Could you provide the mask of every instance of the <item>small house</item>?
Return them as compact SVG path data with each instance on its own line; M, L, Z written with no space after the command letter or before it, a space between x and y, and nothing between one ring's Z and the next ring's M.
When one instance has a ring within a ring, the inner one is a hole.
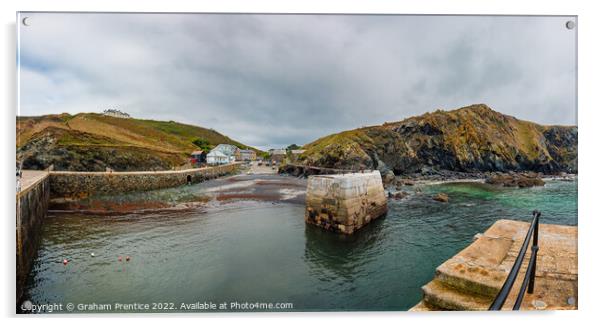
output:
M257 159L256 152L252 150L240 150L240 160L245 161L254 161Z
M212 150L216 150L219 151L229 157L231 156L234 157L234 160L241 160L240 152L239 148L233 145L229 144L219 144Z
M197 165L198 166L207 163L207 154L206 152L201 150L196 150L198 151L193 151L190 156L190 160L193 165Z
M292 150L290 151L290 155L292 160L295 161L299 158L299 156L305 152L305 150L299 149L295 149L297 150Z
M207 164L212 165L218 165L227 164L231 162L232 159L233 161L233 156L229 156L218 150L215 150L215 149L206 155Z
M286 158L286 156L287 154L285 149L271 149L270 151L269 149L270 159L271 161L277 163L283 162Z

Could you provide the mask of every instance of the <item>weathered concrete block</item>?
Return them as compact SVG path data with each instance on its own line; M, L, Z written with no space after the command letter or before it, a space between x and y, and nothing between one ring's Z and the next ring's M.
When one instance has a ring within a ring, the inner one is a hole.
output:
M351 234L373 220L387 213L387 202L379 170L368 173L357 173L334 175L317 175L308 177L305 219L307 223L316 225L331 231Z

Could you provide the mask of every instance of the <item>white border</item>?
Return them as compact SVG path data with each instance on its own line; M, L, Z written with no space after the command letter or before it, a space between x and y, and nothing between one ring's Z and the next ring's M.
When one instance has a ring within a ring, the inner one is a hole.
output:
M595 315L600 301L602 270L600 262L602 216L597 206L601 185L599 166L600 152L601 103L600 60L602 56L600 44L602 13L596 6L596 1L553 1L529 2L522 0L491 1L449 0L425 1L367 1L349 0L313 1L251 1L247 0L213 1L146 0L142 1L107 0L79 1L57 0L53 1L4 0L0 2L3 38L1 56L4 75L1 81L2 117L3 128L1 185L2 189L3 224L2 277L0 310L3 318L14 315L14 200L13 160L15 153L15 133L14 120L16 109L15 29L16 11L133 11L156 12L239 12L340 13L471 14L487 14L578 15L579 45L579 121L579 261L580 279L578 312L509 313L488 314L484 313L435 313L419 314L403 312L395 313L297 313L190 315L196 319L178 317L177 324L195 324L211 322L228 322L247 325L283 324L283 322L304 325L319 322L330 324L409 324L431 325L451 323L501 325L528 324L579 324L601 318ZM118 322L139 323L130 316L108 319L102 316L81 320L77 317L59 318L52 316L41 317L14 318L8 323L56 325L89 323L96 325ZM168 322L169 315L153 315L144 322L160 325Z

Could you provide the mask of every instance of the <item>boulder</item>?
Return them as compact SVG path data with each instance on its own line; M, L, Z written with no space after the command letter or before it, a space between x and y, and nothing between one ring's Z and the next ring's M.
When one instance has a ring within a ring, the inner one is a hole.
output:
M546 183L542 180L540 175L535 173L511 173L509 174L498 174L488 177L485 182L489 184L500 185L506 187L519 187L521 188L537 186L542 186Z
M449 200L449 198L447 194L443 193L439 193L433 197L433 200L441 202L448 202Z
M402 199L406 197L409 193L408 193L404 191L399 191L395 192L389 192L388 195L389 198L398 199Z
M385 172L383 176L383 183L386 185L391 184L394 180L395 182L395 174L390 170L389 170Z

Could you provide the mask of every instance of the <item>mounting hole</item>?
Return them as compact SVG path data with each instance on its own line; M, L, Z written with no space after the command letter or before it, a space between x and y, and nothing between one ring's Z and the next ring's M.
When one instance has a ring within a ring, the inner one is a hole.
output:
M22 18L22 20L21 21L24 26L30 26L31 24L31 18L26 16L27 17Z
M567 29L571 30L574 29L575 26L575 22L571 20L570 20L568 21L567 21L565 25Z

